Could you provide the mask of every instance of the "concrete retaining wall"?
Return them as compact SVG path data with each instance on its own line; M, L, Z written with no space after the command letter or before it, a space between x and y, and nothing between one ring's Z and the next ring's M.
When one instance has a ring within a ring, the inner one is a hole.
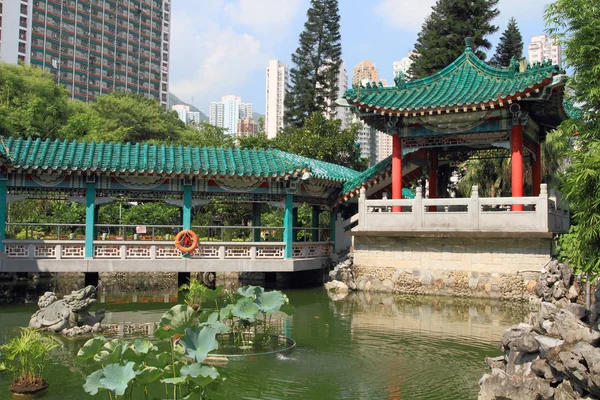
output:
M359 290L376 291L415 294L424 294L521 299L528 299L533 293L538 273L529 271L539 271L547 264L551 257L551 239L541 238L528 239L506 238L454 238L362 237L356 236L355 241L354 263L356 282Z

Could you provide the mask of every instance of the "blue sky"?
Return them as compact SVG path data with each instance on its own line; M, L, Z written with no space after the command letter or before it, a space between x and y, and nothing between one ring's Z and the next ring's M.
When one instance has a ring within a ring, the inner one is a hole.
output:
M170 91L185 101L193 104L207 114L210 101L218 101L224 95L233 94L242 97L242 101L252 103L256 112L265 113L265 70L269 59L277 58L289 64L291 56L298 44L298 37L303 28L310 0L173 0L172 5L171 28L171 56ZM346 63L350 79L352 68L362 60L368 59L375 63L380 73L380 77L391 82L393 76L392 63L406 56L413 47L422 24L436 0L339 0L340 5L343 58ZM491 39L495 46L510 17L516 18L525 42L525 52L531 36L544 33L543 9L551 0L499 0L500 15L494 23L501 28Z

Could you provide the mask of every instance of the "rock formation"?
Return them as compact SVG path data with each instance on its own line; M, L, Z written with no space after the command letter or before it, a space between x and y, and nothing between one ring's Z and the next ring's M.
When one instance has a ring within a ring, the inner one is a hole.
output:
M89 308L98 301L94 298L96 293L96 287L90 285L82 289L74 291L69 295L64 296L60 301L53 292L47 292L39 298L38 305L39 309L31 318L29 327L63 333L68 336L92 332L92 330L97 331L101 329L100 323L104 318L105 310L103 309L97 311L93 317L89 312Z
M334 282L338 281L346 286L345 291L352 290L356 290L357 286L355 282L355 277L353 267L353 254L350 253L342 258L340 260L333 270L329 272L330 279ZM329 290L344 290L341 285L336 284L334 285L325 286Z
M594 308L589 314L582 305L570 302L576 299L573 295L570 300L566 297L573 284L572 273L555 263L540 280L540 292L545 298L555 302L542 301L538 313L533 313L528 324L522 323L505 330L500 347L505 354L499 357L485 359L492 370L480 380L480 400L518 399L554 399L567 400L600 398L600 348L597 347L600 342L600 333L595 323L591 326L587 323L600 306L600 290L596 290Z

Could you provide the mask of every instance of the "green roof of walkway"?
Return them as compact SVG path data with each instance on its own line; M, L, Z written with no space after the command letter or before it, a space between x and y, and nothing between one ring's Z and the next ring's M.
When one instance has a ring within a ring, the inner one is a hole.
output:
M32 170L136 173L160 175L192 175L234 177L282 177L309 170L314 178L342 183L357 177L360 173L345 167L300 156L274 149L249 149L202 147L102 142L83 142L48 139L15 138L11 137L2 139L3 144L0 148L0 156L4 164L13 168Z
M557 66L545 63L531 65L523 72L519 72L520 64L514 60L509 68L503 69L491 67L481 60L467 47L463 54L447 67L432 76L413 81L405 81L401 76L395 79L396 85L392 87L385 87L381 85L369 84L348 90L344 96L350 104L375 111L393 114L414 113L462 109L466 107L485 106L494 106L531 93L550 83L555 75L565 73Z

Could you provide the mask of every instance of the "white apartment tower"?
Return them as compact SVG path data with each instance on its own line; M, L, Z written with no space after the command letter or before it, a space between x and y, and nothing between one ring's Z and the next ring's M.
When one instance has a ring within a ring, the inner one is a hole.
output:
M211 102L210 105L209 120L210 124L226 129L230 135L237 135L238 131L238 121L243 118L251 118L252 116L253 108L251 103L242 103L240 97L234 95L222 96L221 102Z
M289 70L287 65L278 60L270 60L266 70L266 102L265 125L265 130L268 138L272 138L276 137L279 130L283 128L284 105L285 93L289 77Z
M560 45L546 35L539 35L532 37L528 47L528 59L529 63L543 62L551 59L553 65L559 65L562 69L562 53Z
M348 88L349 80L347 69L344 61L341 62L338 78L338 98L342 98ZM345 107L336 107L336 117L342 121L341 126L342 129L348 128L350 125L349 108Z
M189 106L181 104L177 104L179 105L174 105L172 106L172 110L177 112L178 116L180 120L187 124L188 123L190 122L188 118L189 110L190 110Z
M411 66L413 62L410 57L416 52L410 51L408 54L408 56L403 58L399 61L394 61L393 64L393 68L394 78L396 78L401 72L406 77L407 73Z
M72 93L72 98L84 101L90 101L105 93L116 91L136 93L156 100L166 107L168 94L170 11L170 0L0 0L0 60L9 63L21 62L34 65L51 73L56 81Z
M209 119L209 124L219 127L223 127L224 121L223 123L224 113L224 104L220 102L210 102Z

